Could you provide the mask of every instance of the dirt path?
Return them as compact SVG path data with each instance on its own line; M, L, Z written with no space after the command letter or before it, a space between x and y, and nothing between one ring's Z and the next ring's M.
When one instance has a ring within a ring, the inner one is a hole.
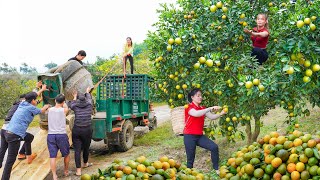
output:
M93 163L94 165L88 168L83 169L82 172L83 174L87 173L90 174L97 173L98 168L103 169L113 162L114 159L119 159L126 160L132 158L132 156L135 152L139 152L139 150L143 147L134 147L128 151L120 153L121 152L110 152L107 148L107 147L102 141L98 142L91 141L89 161ZM76 171L74 159L74 152L75 151L71 150L71 158L69 166L69 171L70 169L71 173L69 177L63 177L63 164L58 164L57 171L60 180L77 180L81 179L79 177L74 175L75 171ZM158 126L160 126L170 118L170 109L169 107L165 105L165 106L154 107L155 110L158 122ZM44 179L49 180L53 179L52 178L52 174L51 173Z

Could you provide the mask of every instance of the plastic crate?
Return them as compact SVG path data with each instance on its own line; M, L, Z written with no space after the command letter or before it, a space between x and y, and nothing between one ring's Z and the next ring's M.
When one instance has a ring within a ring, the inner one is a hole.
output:
M153 81L153 78L145 74L128 74L125 79L122 75L113 75L107 76L97 89L97 111L101 111L106 109L106 100L110 98L112 99L139 100L149 100L149 82Z

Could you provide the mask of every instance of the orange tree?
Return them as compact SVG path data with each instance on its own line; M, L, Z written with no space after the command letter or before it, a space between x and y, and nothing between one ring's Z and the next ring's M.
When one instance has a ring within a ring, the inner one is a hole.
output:
M249 144L256 140L260 132L261 123L260 118L277 105L281 106L288 111L288 123L292 125L303 115L308 115L309 111L305 107L306 102L310 101L315 105L319 105L319 54L320 50L319 41L319 19L315 16L320 14L320 1L298 1L293 5L289 1L243 0L234 1L228 0L223 1L207 0L178 0L176 5L162 4L159 10L159 21L154 24L156 31L148 33L147 43L149 50L149 56L157 71L158 92L162 98L166 100L172 108L187 104L186 97L189 90L195 87L202 88L204 99L204 105L211 106L217 104L229 109L228 114L220 119L218 123L211 123L206 132L213 138L217 133L226 136L229 140L233 141L240 125L246 126L246 132ZM250 37L243 32L244 28L252 29L256 25L255 20L258 13L266 13L269 17L268 21L270 34L268 47L269 59L263 66L259 66L250 55L251 51ZM254 122L254 129L251 128ZM292 126L287 129L291 130Z

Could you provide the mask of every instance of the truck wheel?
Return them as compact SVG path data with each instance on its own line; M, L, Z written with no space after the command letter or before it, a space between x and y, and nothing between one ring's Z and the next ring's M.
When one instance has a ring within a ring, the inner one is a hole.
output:
M62 81L63 82L64 82L73 74L78 70L83 67L82 66L79 62L75 61L77 60L71 60L73 61L68 61L64 64L60 66L59 67L55 72L56 73L61 73Z
M155 115L150 121L149 126L148 124L149 130L153 130L157 128L157 119Z
M117 146L117 150L121 152L124 152L128 150L133 147L134 134L134 130L132 122L130 120L126 120L122 127L122 131L120 131L119 138L119 145Z

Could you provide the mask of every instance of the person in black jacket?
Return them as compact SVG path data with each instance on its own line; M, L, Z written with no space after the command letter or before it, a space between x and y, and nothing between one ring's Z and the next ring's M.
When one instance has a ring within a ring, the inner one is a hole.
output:
M19 105L22 101L25 101L25 95L27 94L22 94L21 96L20 94L19 100L15 101L12 105L5 118L5 121L3 126L2 129L5 129L6 126L10 121L14 113L17 109Z
M5 118L5 121L2 127L2 130L6 130L6 127L9 123L12 117L18 108L21 102L25 101L25 98L26 94L22 94L21 96L20 94L19 100L15 101L8 112ZM26 155L25 144L24 142L20 150L18 155L18 159L23 160L21 159L26 159ZM38 81L36 85L36 89L37 89L41 88L42 84L42 81ZM37 100L37 104L38 104L42 101L42 97L40 100ZM1 134L1 138L5 138L4 137L3 134ZM38 96L42 95L40 94L42 93L37 93ZM2 140L4 139L0 139Z
M86 52L84 50L80 50L76 56L69 59L68 61L73 60L75 60L78 61L82 66L83 64L82 60L86 57Z
M70 109L74 111L75 115L74 125L72 129L72 138L73 146L75 154L76 174L78 176L82 175L81 174L81 150L83 150L83 167L87 167L92 166L92 165L93 164L88 162L89 156L89 149L91 142L92 135L91 120L92 111L93 107L91 94L89 93L91 89L92 88L88 87L85 94L74 92L73 97L74 95L74 99L68 103L68 107L70 107Z
M2 127L2 130L6 130L6 127L9 123L12 117L19 106L21 102L25 101L25 95L27 94L22 94L21 96L20 94L19 100L14 102L7 114L5 118L5 121ZM26 159L25 150L25 144L24 142L20 150L18 155L18 159ZM4 140L4 136L5 135L1 134L1 139L2 137L1 141Z

